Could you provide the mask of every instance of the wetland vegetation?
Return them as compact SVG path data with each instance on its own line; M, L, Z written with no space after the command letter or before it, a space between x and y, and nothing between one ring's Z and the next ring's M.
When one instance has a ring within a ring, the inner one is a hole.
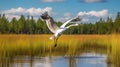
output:
M119 67L120 65L120 47L120 35L115 34L111 35L62 35L58 41L58 46L56 47L53 46L54 42L55 41L49 40L50 35L14 35L16 34L12 35L12 34L10 35L0 35L0 65L3 67L9 67L12 62L14 57L26 56L33 57L39 56L40 57L52 56L54 57L58 56L77 57L83 53L87 53L91 52L101 54L105 54L107 57L106 63L112 67Z

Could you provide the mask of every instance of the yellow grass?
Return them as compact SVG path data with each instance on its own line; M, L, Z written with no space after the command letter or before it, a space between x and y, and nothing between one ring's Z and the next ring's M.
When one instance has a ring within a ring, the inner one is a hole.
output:
M80 53L80 51L90 49L85 47L93 47L95 52L96 49L106 50L103 52L106 52L108 56L110 56L112 63L114 63L114 67L116 67L120 66L120 51L119 53L120 49L120 35L63 35L59 38L57 47L54 47L54 42L53 40L49 40L49 37L52 35L22 35L24 34L20 35L11 34L9 35L0 35L0 57L4 57L9 56L11 57L19 55L28 55L32 56L36 55L43 56L47 55L51 55L51 54L55 56L55 55L59 55L61 53L63 55L74 55L78 53ZM54 53L56 54L53 54Z

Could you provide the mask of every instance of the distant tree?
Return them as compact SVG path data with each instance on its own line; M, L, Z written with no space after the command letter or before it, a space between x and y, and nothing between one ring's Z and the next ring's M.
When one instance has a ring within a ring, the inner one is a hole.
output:
M34 34L35 32L36 26L35 21L32 15L31 18L29 22L29 32L30 34Z
M32 15L31 18L29 15L26 20L25 16L21 15L19 19L17 20L14 16L10 22L6 17L5 14L0 14L0 34L12 33L13 34L47 34L51 33L49 29L48 29L45 21L42 21L39 17L38 20L35 21ZM109 34L116 33L120 33L120 12L118 12L116 16L115 20L114 20L110 17L107 18L106 21L102 18L100 18L100 20L95 23L88 23L80 24L79 26L73 27L70 28L65 31L64 34ZM60 22L56 22L58 26L60 26L64 23ZM73 23L69 23L68 25L72 24Z
M120 33L120 12L118 12L116 18L115 17L115 22L114 27L116 28L116 32L119 33Z
M20 18L18 21L18 29L20 34L24 34L26 29L26 21L24 16L22 14Z
M59 27L63 24L63 23L59 21L60 22L56 22Z
M30 16L27 16L26 23L26 34L29 34L30 32L29 28L30 30Z
M9 33L18 33L18 22L16 18L14 16L9 24Z
M0 33L8 33L8 20L5 16L5 14L2 15L4 16L0 16Z
M104 21L101 17L100 19L97 23L96 21L97 34L105 34L106 27L105 26L105 19Z
M107 34L110 34L114 32L114 28L113 25L114 27L112 18L108 17L106 23L107 28L106 31Z
M39 34L43 34L44 33L43 30L44 32L43 27L43 23L44 23L39 17L36 24L36 33Z

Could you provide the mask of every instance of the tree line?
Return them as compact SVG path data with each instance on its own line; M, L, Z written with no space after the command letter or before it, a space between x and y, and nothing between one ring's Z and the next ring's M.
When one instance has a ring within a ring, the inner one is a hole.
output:
M17 20L14 16L10 22L6 17L5 14L0 14L0 34L49 34L51 33L47 27L45 21L42 21L39 17L38 20L35 21L35 20L32 15L31 18L29 15L26 19L24 16L25 15L21 15L19 19ZM118 12L116 17L114 21L113 19L109 17L105 20L101 18L100 19L100 20L95 23L88 23L80 24L80 25L76 27L72 27L66 31L65 30L65 34L109 34L116 33L120 33L120 12ZM56 23L60 26L62 23L63 22L58 22Z

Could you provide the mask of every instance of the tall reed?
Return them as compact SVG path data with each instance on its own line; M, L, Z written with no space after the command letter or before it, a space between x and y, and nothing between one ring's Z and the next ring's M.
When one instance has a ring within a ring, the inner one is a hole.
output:
M120 35L62 35L59 39L57 45L57 47L54 47L54 42L53 40L49 40L50 35L22 35L24 34L20 35L11 34L9 35L0 35L0 57L3 57L1 58L0 59L1 59L5 61L6 62L4 59L7 57L8 57L12 58L11 57L24 55L35 56L35 55L42 56L50 55L55 56L60 55L60 54L64 56L67 55L74 55L82 53L84 49L85 50L88 51L88 49L93 51L96 52L95 50L99 49L104 50L104 53L108 53L106 54L111 58L113 58L109 60L112 61L114 67L119 67L120 65L120 44L119 46L120 42ZM92 47L92 49L86 48L87 47ZM100 51L96 51L99 52L103 53L103 51L102 52Z

